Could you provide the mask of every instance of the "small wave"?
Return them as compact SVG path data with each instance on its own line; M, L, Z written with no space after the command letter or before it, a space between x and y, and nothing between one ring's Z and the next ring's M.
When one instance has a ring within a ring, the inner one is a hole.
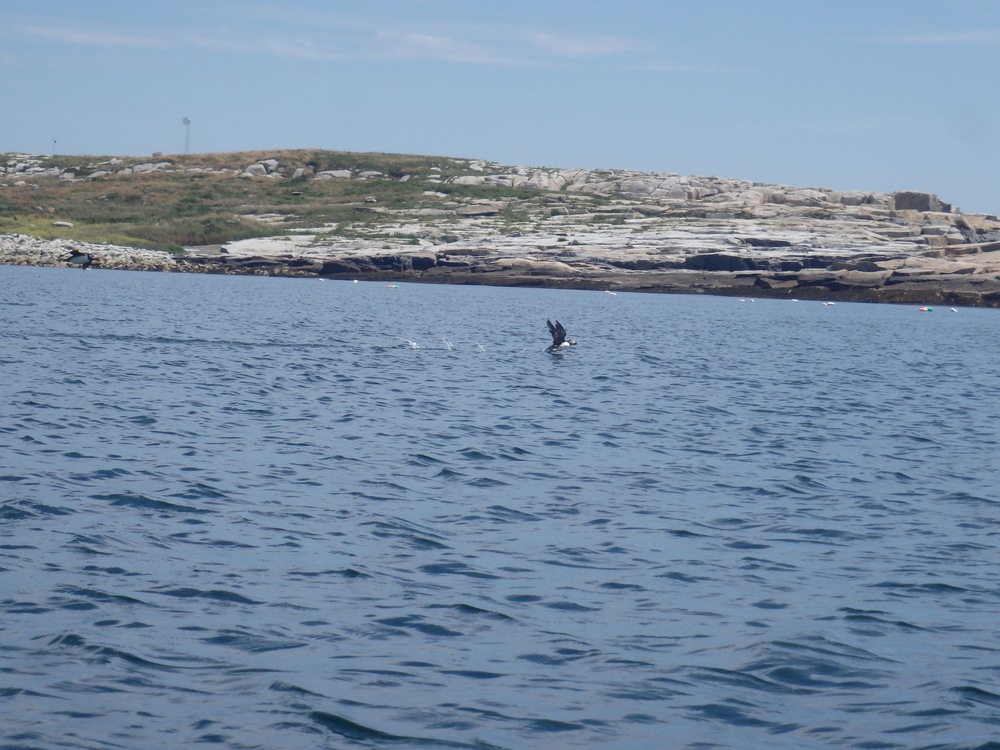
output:
M127 492L125 493L101 493L89 495L93 499L109 502L112 506L137 508L143 510L151 510L169 513L199 514L212 512L205 509L158 500L137 493Z
M154 589L148 593L152 593L184 599L194 598L205 599L226 603L254 605L262 604L263 602L249 598L233 592L219 589L205 590L189 587L178 587L166 589Z
M879 583L869 584L870 587L875 588L887 589L920 595L921 594L934 593L955 594L968 593L970 589L963 587L942 583L906 583L890 581L885 581Z
M287 575L291 577L313 578L329 576L336 576L350 579L359 578L371 578L371 575L352 568L346 568L342 569L333 569L318 571L290 571Z
M753 716L748 707L737 705L735 701L731 704L722 704L718 703L690 706L689 710L694 712L704 719L720 722L739 727L747 727L764 728L773 733L782 733L791 731L799 727L798 725L771 721Z
M211 486L199 482L195 482L187 485L183 491L171 494L170 497L177 497L189 500L209 499L214 500L220 500L229 499L229 495ZM208 512L202 510L199 512Z
M441 670L441 674L479 680L489 680L501 678L507 676L503 673L491 672L476 670L456 670Z
M494 519L511 522L532 521L537 521L541 520L540 516L530 513L514 509L501 505L494 505L487 508Z
M975 686L964 686L951 689L964 702L968 704L982 704L991 706L995 708L1000 708L1000 694L995 693Z
M430 575L439 576L447 575L450 576L459 576L478 579L489 580L494 580L499 579L499 576L481 571L475 569L465 563L455 562L448 563L435 563L419 566L421 571Z
M102 591L98 589L88 588L70 585L58 586L55 590L67 595L81 599L85 599L115 606L129 606L133 605L154 606L134 597Z
M463 633L432 622L428 622L422 617L415 615L375 619L375 622L393 629L412 630L419 632L425 635L440 637L454 637L463 635Z
M513 622L514 618L499 612L482 608L467 604L457 604L455 605L430 605L428 609L446 609L454 611L462 615L469 615L477 617L483 617Z
M851 621L870 622L923 630L924 628L900 621L893 621L888 618L889 613L881 610L862 610L850 607L843 607L838 610L844 614L844 619Z
M463 473L453 469L445 467L436 473L435 476L447 479L460 479L467 476Z
M469 750L505 750L498 746L479 741L470 743L439 739L434 739L415 736L405 736L393 734L372 728L337 715L323 711L312 711L309 716L313 721L323 728L347 739L371 743L387 743L434 748L465 748Z
M727 685L733 687L758 692L783 694L808 695L815 693L815 689L809 686L797 685L790 685L783 682L763 678L748 671L743 671L714 668L701 667L686 669L686 674L691 682L696 684L700 682L713 682Z
M287 639L277 639L264 636L243 630L230 629L232 630L224 630L217 635L207 637L200 639L205 643L228 646L251 653L262 653L300 648L304 646L304 642Z
M545 666L565 666L581 660L593 660L599 653L595 650L584 650L568 648L558 648L552 653L547 654L541 653L531 653L520 655L517 658L524 661Z
M87 656L94 661L106 663L115 660L120 660L139 667L164 672L173 672L183 668L184 664L169 664L153 660L121 648L91 643L83 636L73 633L65 633L57 636L49 637L48 646L76 651ZM104 692L101 688L95 688L96 691Z
M447 544L440 535L430 530L399 519L391 519L369 521L362 524L373 528L372 535L378 537L400 539L413 546L423 549L450 549Z
M551 609L569 612L597 612L601 611L599 607L591 607L583 605L577 602L563 601L559 602L547 602L543 603L544 607Z
M491 461L496 459L496 457L488 454L481 450L476 448L466 448L459 451L459 452L464 459L475 461Z
M464 482L471 487L486 488L491 488L509 486L509 483L492 477L478 477Z

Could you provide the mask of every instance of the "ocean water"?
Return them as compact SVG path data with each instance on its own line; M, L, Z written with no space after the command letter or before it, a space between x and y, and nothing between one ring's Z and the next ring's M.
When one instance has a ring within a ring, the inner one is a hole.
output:
M0 748L699 748L997 748L1000 735L1000 312L682 296L0 267ZM580 345L561 354L547 354L546 318L560 319Z

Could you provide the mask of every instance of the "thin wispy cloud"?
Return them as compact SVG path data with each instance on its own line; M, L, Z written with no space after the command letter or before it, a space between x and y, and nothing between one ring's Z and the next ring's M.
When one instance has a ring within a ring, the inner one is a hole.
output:
M347 57L335 44L324 44L312 39L292 38L276 38L254 39L243 36L221 33L216 35L201 34L184 40L178 43L178 47L246 55L264 55L270 57L298 60L325 61L341 60Z
M171 46L169 42L159 37L122 31L86 30L64 27L35 25L23 27L19 32L24 35L61 43L92 47L144 49L167 49Z
M656 73L675 74L733 74L750 72L744 67L708 63L688 62L678 63L659 61L652 61L633 64L628 67L633 70Z
M891 35L868 38L863 41L895 45L932 46L966 45L977 44L1000 44L1000 28L985 28L960 31Z
M535 50L554 57L575 58L603 58L631 54L648 45L642 44L640 40L623 37L606 36L558 34L541 31L534 31L526 33L526 39Z
M374 43L358 50L358 54L367 59L408 59L479 65L521 66L530 63L526 58L510 54L509 47L487 43L482 40L436 32L420 32L396 29L381 29L374 34Z
M283 13L281 9L251 6L233 14L216 27L173 28L168 32L126 27L73 27L39 23L23 25L19 30L21 37L92 48L156 51L194 49L296 60L330 61L335 60L375 61L407 60L481 66L523 67L554 67L590 63L659 72L682 73L721 72L718 67L658 62L656 45L651 41L630 37L500 25L464 24L441 20L423 20L404 24L326 12L305 12Z
M641 40L630 37L524 27L500 23L465 23L443 19L423 18L392 22L345 11L293 8L246 3L230 5L226 15L253 23L266 23L269 28L306 29L343 37L353 43L358 54L367 58L380 57L391 58L421 56L427 59L485 64L522 65L549 59L579 59L631 54L650 46Z

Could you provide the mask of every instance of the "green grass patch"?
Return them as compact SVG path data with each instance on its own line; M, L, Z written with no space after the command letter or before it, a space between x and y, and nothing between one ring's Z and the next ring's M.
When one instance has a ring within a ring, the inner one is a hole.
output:
M71 169L80 176L147 163L169 163L175 170L129 174L110 174L91 179L64 180L21 173L4 177L5 186L0 189L0 232L173 250L189 245L221 244L234 240L273 235L281 231L336 224L341 232L386 237L379 225L399 219L392 212L406 209L451 207L477 199L510 200L519 207L505 212L504 220L511 225L525 220L540 206L541 191L510 188L456 185L443 182L462 175L479 174L468 160L443 157L308 150L118 158L106 157L54 156L32 157L33 163L43 168ZM384 176L367 179L290 179L298 167L311 176L315 171L349 169L354 174L373 171ZM282 166L282 179L241 176L247 166L274 158ZM281 229L245 216L274 213L287 217ZM17 164L25 159L4 154L7 164ZM71 221L72 227L53 227L53 221ZM387 215L363 210L374 207L389 209ZM417 242L416 238L398 238L392 241Z

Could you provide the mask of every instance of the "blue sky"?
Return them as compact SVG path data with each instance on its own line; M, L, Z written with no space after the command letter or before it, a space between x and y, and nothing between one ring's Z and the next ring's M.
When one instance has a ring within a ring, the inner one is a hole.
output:
M731 177L793 185L881 191L926 189L970 212L1000 213L1000 0L366 0L282 0L0 0L0 151L52 152L80 154L135 155L183 153L188 116L192 153L303 147L481 158L511 165L629 169Z

